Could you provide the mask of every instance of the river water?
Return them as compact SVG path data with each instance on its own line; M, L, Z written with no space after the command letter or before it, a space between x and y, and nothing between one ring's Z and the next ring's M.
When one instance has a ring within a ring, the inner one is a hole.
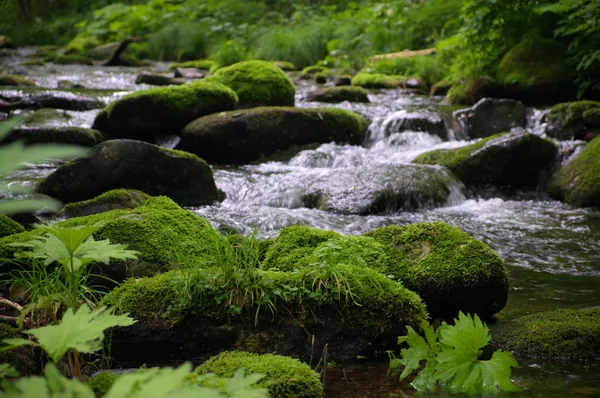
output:
M256 231L261 237L275 236L282 227L297 224L335 230L347 234L358 234L385 225L441 220L460 227L487 243L504 257L510 274L510 291L508 305L497 316L499 321L554 308L585 308L600 305L600 210L574 208L535 192L523 192L507 197L491 192L469 196L460 184L455 184L445 206L409 211L392 211L379 215L357 215L350 212L332 212L303 207L303 194L325 186L334 192L332 200L343 209L349 196L356 203L373 188L386 183L384 170L407 163L419 154L437 148L452 148L467 145L473 141L444 140L425 132L394 132L395 123L404 113L450 111L441 98L429 98L400 90L383 90L370 93L370 104L341 103L334 106L357 111L372 120L368 139L363 146L325 144L315 149L301 152L289 161L265 163L240 167L213 167L217 186L227 194L227 199L220 204L190 209L217 225L225 224L244 232ZM55 90L59 80L69 80L87 87L74 92L99 98L106 102L112 101L131 91L150 87L134 84L135 76L142 71L166 71L166 64L158 63L146 68L106 68L86 66L23 66L19 65L34 49L24 49L1 58L0 65L5 72L26 74L39 84L35 91ZM521 367L514 372L514 379L525 391L513 395L543 397L600 397L600 361L572 364L556 364L520 359ZM332 372L327 396L348 397L370 396L374 397L397 396L399 384L385 374L385 363L367 363ZM13 179L20 184L31 184L53 170L54 166L48 163L13 175ZM67 111L71 125L90 127L97 111L75 112ZM332 106L307 102L304 95L314 87L311 83L299 82L295 105L302 107ZM543 134L538 111L531 110L527 130L537 134ZM566 153L579 143L560 143ZM2 88L0 94L9 96L20 93ZM167 147L177 141L165 140Z

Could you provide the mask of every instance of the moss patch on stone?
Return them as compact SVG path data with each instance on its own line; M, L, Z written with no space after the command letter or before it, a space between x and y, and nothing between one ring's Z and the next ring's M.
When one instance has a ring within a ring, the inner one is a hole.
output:
M329 68L323 66L315 65L311 65L313 66L308 66L302 69L299 78L304 80L308 80L313 79L316 74L320 73L327 77L331 74L331 72Z
M253 373L263 374L265 377L259 381L257 385L268 389L270 398L322 398L324 394L319 375L306 364L290 357L268 354L258 355L253 353L235 351L227 352L211 358L194 370L193 375L199 375L211 373L221 377L232 377L238 369L243 368L246 375Z
M182 139L177 148L196 154L210 162L224 164L243 164L270 156L277 152L314 143L327 143L332 141L340 143L360 144L366 134L367 122L363 117L353 112L335 108L260 107L246 110L225 112L200 118L187 125L182 132Z
M308 101L331 103L337 103L346 101L351 102L357 102L368 103L369 101L367 92L364 88L356 86L339 86L335 87L328 87L319 89L308 93L307 96Z
M576 206L587 207L596 207L600 206L600 135L590 142L576 158L554 173L550 181L548 189L551 196L555 198Z
M565 360L577 360L596 359L600 354L600 309L583 310L559 309L525 316L505 323L501 322L492 329L492 336L494 342L512 351L517 355L542 359Z
M11 142L20 140L27 144L40 144L51 143L76 145L88 147L92 147L102 142L102 134L97 130L80 127L70 126L59 126L49 125L51 126L18 127L12 130L10 134L2 142Z
M273 61L272 63L279 68L284 71L288 72L297 70L296 66L292 63L288 61Z
M87 383L89 387L93 390L96 396L102 397L106 395L119 376L115 373L109 371L105 371L90 378Z
M10 235L20 233L25 231L23 226L4 214L0 214L0 238Z
M0 75L0 86L36 86L35 82L23 76L7 74L8 75Z
M93 65L92 60L86 56L81 55L77 54L63 54L56 52L50 52L44 57L44 61L62 65L74 64L87 65Z
M116 189L104 193L92 199L67 204L61 211L60 215L68 218L85 216L93 214L101 213L112 210L123 209L132 209L143 205L150 196L139 190L123 189Z
M134 138L144 140L150 140L155 134L179 133L186 124L199 117L213 113L234 109L238 96L229 88L217 82L210 82L203 80L178 86L153 88L132 93L110 104L100 112L95 121L93 127L110 137L123 138Z
M259 106L294 106L296 88L290 78L279 68L270 62L254 60L240 62L227 67L219 68L209 80L219 82L233 89L239 98L238 108L247 108Z
M389 258L386 273L392 275L403 283L405 287L418 293L424 300L432 317L452 318L461 310L466 313L476 313L487 319L502 309L506 304L508 292L508 274L502 258L486 244L476 239L461 229L442 222L412 224L404 226L392 226L382 227L364 234L387 246Z
M553 106L545 118L549 123L547 131L548 135L559 139L584 139L587 132L600 132L600 102L590 101L577 101L575 102L561 103Z
M210 70L212 66L213 66L215 62L211 60L205 59L199 59L201 60L196 60L184 62L173 63L169 65L169 69L173 70L177 68L194 68L202 70Z
M374 73L360 72L353 77L351 83L354 86L358 86L366 88L396 88L400 87L404 85L407 79L403 76L387 75L380 73Z
M93 49L101 45L101 41L94 37L88 36L84 36L78 35L69 42L65 47L65 54L79 54L81 55L89 53Z
M454 82L447 92L446 99L448 103L455 105L470 105L474 104L487 95L490 89L491 82L489 78L477 77L469 80L468 81Z

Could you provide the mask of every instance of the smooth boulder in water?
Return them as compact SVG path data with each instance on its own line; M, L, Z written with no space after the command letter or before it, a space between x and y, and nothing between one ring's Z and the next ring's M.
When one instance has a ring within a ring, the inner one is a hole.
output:
M88 157L78 159L61 166L39 184L37 191L58 199L66 203L90 199L107 191L119 188L137 189L151 195L166 195L181 205L194 206L210 204L223 199L223 193L216 188L211 168L205 161L190 153L166 149L140 141L122 139L107 141L95 146Z
M534 134L523 133L503 133L492 136L470 145L455 149L440 149L424 153L416 157L412 162L420 164L433 164L445 166L449 169L464 183L471 186L492 186L510 189L536 188L555 161L558 150L555 144Z
M30 93L23 93L19 91L7 91L0 93L0 100L12 103L12 106L17 109L31 109L48 108L77 111L84 111L98 109L104 107L105 103L98 99L84 96L64 91L58 91L47 90L43 91L38 91Z
M554 198L576 206L585 207L596 207L600 206L600 137L596 137L572 160L564 166L556 171L551 178L548 189L550 195Z
M239 98L238 109L258 107L261 106L294 106L296 89L294 84L288 76L279 68L270 62L255 60L240 62L229 66L218 69L212 76L205 80L216 81L225 85L233 89Z
M134 92L110 104L99 113L92 127L102 132L106 136L112 138L130 138L148 141L152 140L156 135L178 134L185 125L197 118L213 113L234 109L237 99L236 94L229 88L221 84L213 82L209 83L204 80L179 86L155 88Z
M401 110L387 117L383 122L381 127L384 131L386 136L396 133L400 133L406 131L424 132L430 134L438 136L444 140L448 140L448 132L445 119L447 116L440 112L424 111L409 111Z
M195 154L210 162L225 164L245 164L273 154L279 151L283 151L313 143L326 143L330 142L345 143L356 145L361 143L366 134L367 124L363 117L353 112L341 109L332 108L261 107L253 109L225 112L200 118L187 125L183 130L178 148Z
M188 82L186 79L168 76L159 74L145 73L141 73L136 77L135 84L145 84L159 86L180 85L184 84Z
M346 101L351 102L367 103L370 102L368 98L367 91L361 87L351 86L338 86L336 87L327 87L308 92L306 97L307 101L331 103L338 103Z
M460 131L466 136L470 138L483 138L518 127L525 127L526 121L526 117L525 106L519 101L511 99L483 98L470 108L462 109L454 112L453 117L456 121L455 125L456 130Z

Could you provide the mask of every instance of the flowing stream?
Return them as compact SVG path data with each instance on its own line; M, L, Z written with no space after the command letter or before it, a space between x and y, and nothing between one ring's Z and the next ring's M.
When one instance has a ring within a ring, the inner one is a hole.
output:
M511 287L507 307L496 317L501 320L555 308L584 308L600 305L600 211L574 208L535 192L523 192L512 197L489 193L479 196L467 196L460 183L451 187L451 194L444 206L411 211L393 211L379 215L361 215L304 208L304 194L328 186L336 209L346 209L349 196L357 204L375 187L384 185L395 168L409 162L419 154L436 148L453 148L467 145L472 142L456 140L445 141L435 135L413 131L398 132L398 118L410 112L451 112L452 108L442 104L442 98L429 98L400 90L382 90L370 93L370 104L345 103L333 105L358 112L372 120L368 139L363 146L324 144L315 149L303 151L288 161L264 163L240 167L213 167L217 186L228 195L221 204L191 209L217 225L229 225L243 232L257 231L260 236L275 236L282 227L297 224L335 230L347 234L358 234L385 225L441 220L460 227L487 243L504 257L510 274ZM166 64L156 63L146 68L106 68L86 66L20 66L33 49L23 49L0 58L0 66L8 73L24 73L39 83L35 91L55 90L60 79L82 84L86 89L69 90L110 102L131 91L150 87L134 84L135 76L142 71L166 71ZM525 391L514 396L557 397L600 397L600 361L572 364L556 364L520 359L521 367L514 372L514 378ZM327 397L396 396L399 384L385 375L385 364L365 362L343 371L332 370ZM17 184L31 184L52 171L55 166L49 163L12 175ZM90 127L97 110L82 112L66 111L71 125ZM298 85L296 105L300 107L332 106L305 101L305 94L315 86L302 81ZM543 135L540 111L531 109L527 130ZM560 143L565 152L571 152L577 143ZM12 90L1 89L0 94L6 96L20 94Z

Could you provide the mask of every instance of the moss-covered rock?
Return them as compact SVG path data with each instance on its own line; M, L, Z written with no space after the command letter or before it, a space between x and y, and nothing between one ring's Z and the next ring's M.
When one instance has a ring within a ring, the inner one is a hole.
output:
M524 316L508 322L499 322L492 330L493 342L513 351L516 355L541 359L562 360L588 360L597 359L600 354L600 308L585 310L560 309Z
M407 131L414 131L423 132L440 137L443 140L448 140L448 132L446 124L451 124L447 115L440 111L412 111L400 110L386 117L382 125L384 131L386 136L396 133L401 133Z
M371 269L339 264L334 270L336 279L327 270L305 269L294 272L267 271L250 269L238 270L232 274L224 270L205 270L201 272L172 272L140 280L129 280L103 298L105 304L115 306L119 312L127 312L139 322L113 334L111 356L142 361L150 359L202 359L228 349L238 349L261 353L275 353L309 359L312 353L321 351L328 343L329 358L336 360L353 360L358 355L374 355L376 351L394 346L398 336L407 324L416 325L427 316L424 305L416 294L406 289L402 285Z
M326 67L318 65L314 65L310 66L304 67L299 76L299 78L305 80L309 80L314 79L315 75L319 73L320 73L325 76L328 77L331 73L330 69Z
M250 108L260 106L294 106L295 98L295 86L289 77L279 68L270 62L254 60L240 62L227 67L220 68L208 79L211 81L217 81L234 90L239 99L238 108Z
M44 62L50 62L61 65L77 64L80 65L93 65L93 61L86 56L78 54L64 54L56 52L49 52L44 58Z
M510 99L483 98L470 108L463 109L453 112L453 118L456 120L455 127L462 136L473 138L484 138L519 127L524 128L526 124L526 112L525 107L522 102Z
M273 61L273 64L282 70L288 72L294 71L298 70L294 64L288 61Z
M168 196L180 204L192 206L211 204L224 198L223 193L216 188L211 168L205 161L192 154L186 152L166 149L140 141L128 140L110 140L95 146L88 157L75 160L61 166L39 184L37 191L54 197L66 203L90 199L110 190L121 188L138 189L153 196L162 195Z
M194 153L210 162L238 164L243 164L277 152L313 143L323 143L332 142L358 144L364 139L368 123L356 113L342 109L332 108L261 107L247 110L225 112L200 118L187 125L183 130L178 148Z
M555 198L577 206L588 207L596 207L600 206L600 137L595 137L584 149L581 153L563 167L556 171L551 178L548 189L551 196Z
M144 72L140 74L136 77L135 84L145 84L159 86L182 85L188 82L188 80L181 78L174 77L158 74Z
M379 228L364 235L388 246L389 260L386 272L401 281L405 287L418 293L426 304L431 316L452 319L460 311L467 313L478 313L481 317L488 318L500 311L506 304L508 292L508 274L502 258L486 244L476 239L461 229L442 222L412 224L404 226L390 226Z
M0 86L36 86L35 82L23 76L6 74L7 75L0 75Z
M11 48L15 47L13 45L12 39L8 36L4 35L0 35L0 49Z
M19 65L24 66L43 66L45 65L45 61L42 59L31 59L22 62L21 61Z
M482 140L476 143L457 149L442 149L424 153L414 159L413 163L442 165L449 169L467 185L476 186L492 185L497 187L510 189L535 188L541 181L544 175L554 163L557 153L557 147L550 141L528 133L501 133Z
M493 84L489 78L477 77L464 81L460 81L454 82L447 92L446 97L447 102L454 105L471 105L486 97L493 97Z
M125 189L116 189L104 193L92 199L68 204L60 211L59 216L68 218L79 217L120 209L132 209L143 205L150 196L139 190Z
M549 113L545 116L543 121L548 123L546 132L548 136L563 140L572 139L586 139L588 134L596 134L600 133L600 102L588 101L577 101L579 102L561 103L552 107Z
M285 271L291 271L306 265L305 258L314 252L315 248L321 244L330 240L343 237L338 232L327 230L322 230L298 225L296 226L290 226L282 229L278 237L272 245L268 249L261 267L265 269L273 268Z
M318 84L323 84L327 83L327 82L329 75L325 73L321 72L314 74L314 82Z
M109 137L116 138L133 138L150 141L154 135L165 134L178 134L185 125L195 119L208 114L234 109L237 98L236 94L230 89L221 84L215 82L209 83L204 80L179 86L156 88L134 92L110 104L96 117L93 127Z
M102 397L106 395L119 376L115 373L108 371L104 371L94 376L88 380L87 384L93 391L98 397Z
M39 368L38 361L36 361L36 356L31 346L23 346L6 351L0 351L0 364L7 363L13 366L19 372L21 376L27 376L39 372ZM21 338L23 337L18 330L4 323L0 323L0 341L11 338Z
M498 82L503 86L502 90L506 93L505 98L516 98L531 104L548 104L576 98L576 90L571 70L566 64L567 46L553 39L546 39L538 37L528 37L505 54L498 66L497 73Z
M0 214L0 238L11 235L23 232L25 231L24 227L20 224L4 214Z
M232 377L238 369L243 368L246 374L257 373L264 375L257 385L268 389L270 398L322 398L324 394L319 375L306 364L290 357L268 354L259 355L246 352L232 351L234 352L226 352L211 358L194 371L192 375L200 375L211 373L221 377Z
M197 60L177 63L173 63L169 65L169 69L173 70L179 68L194 68L202 70L210 70L212 66L216 63L212 60L202 59L201 60Z
M387 75L380 73L374 73L360 72L352 78L351 84L354 86L358 86L366 88L397 88L405 85L407 79L402 76Z
M102 44L96 37L79 35L74 38L65 46L64 51L65 54L79 54L81 55L89 53L92 50Z
M355 102L368 103L369 101L367 91L361 87L343 86L337 87L328 87L309 92L307 95L307 100L315 102L336 103L347 101L350 102Z
M58 144L70 144L88 147L92 147L102 142L102 134L97 130L80 127L66 126L50 126L28 127L24 126L15 128L11 132L2 142L5 143L20 140L27 144L57 143Z

